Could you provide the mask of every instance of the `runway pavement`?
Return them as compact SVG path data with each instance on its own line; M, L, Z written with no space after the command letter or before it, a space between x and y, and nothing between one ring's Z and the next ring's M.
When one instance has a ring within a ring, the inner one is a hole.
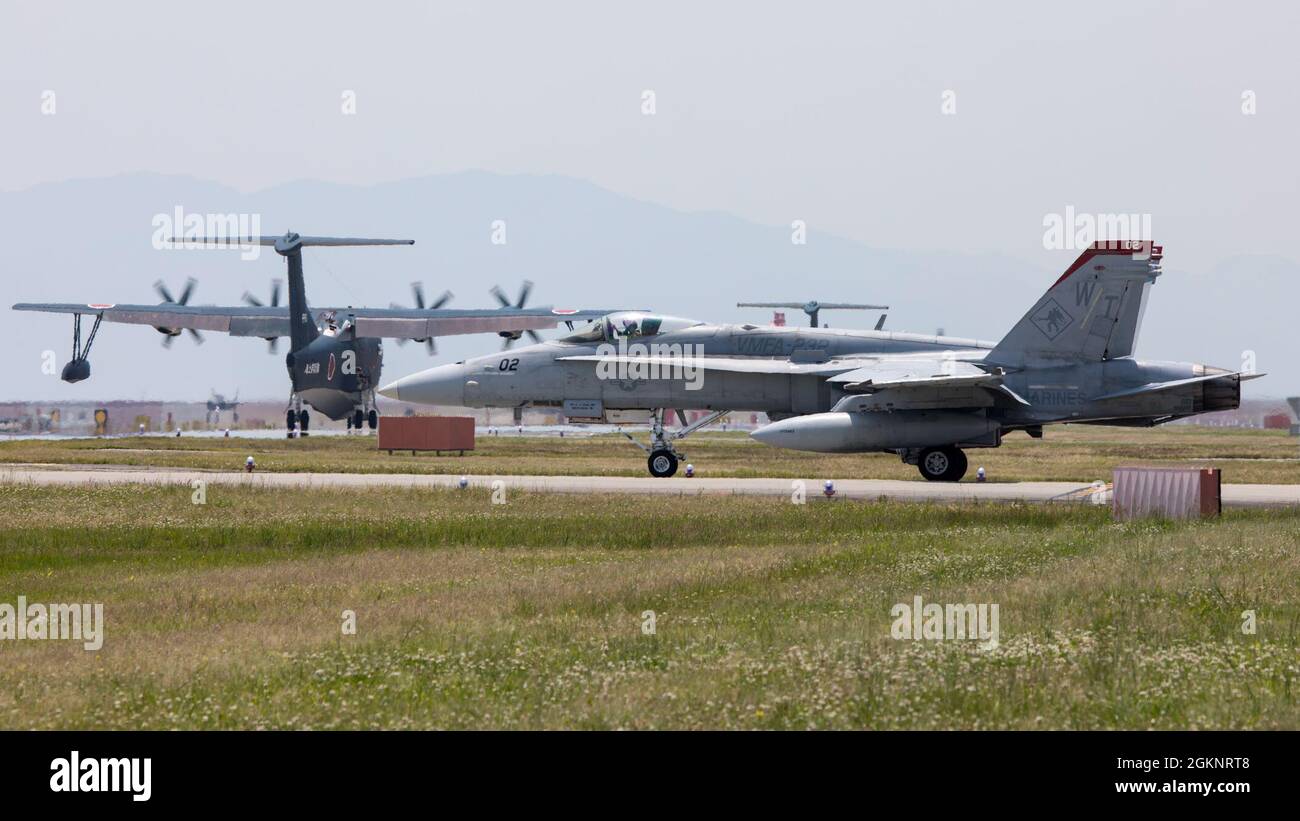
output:
M189 485L197 479L212 485L228 484L267 488L309 488L456 487L460 477L456 475L330 473L240 473L157 468L101 467L0 466L0 482L48 485L127 484L166 484ZM570 476L478 475L466 477L472 487L488 487L501 480L509 490L589 494L752 495L789 498L795 491L794 479L678 478ZM895 480L833 479L837 498L913 501L1006 502L1090 501L1088 483L1062 482L977 483L969 480L954 484ZM1300 485L1223 485L1223 505L1230 507L1273 507L1300 505ZM808 497L822 495L823 478L811 478L803 480Z

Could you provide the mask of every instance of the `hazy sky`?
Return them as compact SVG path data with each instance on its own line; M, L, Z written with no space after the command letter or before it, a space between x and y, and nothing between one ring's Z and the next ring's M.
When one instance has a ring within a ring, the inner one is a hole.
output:
M1042 249L1044 215L1065 210L1147 213L1173 261L1201 269L1236 253L1276 253L1291 257L1300 164L1300 5L1292 3L653 3L22 3L0 0L0 105L4 106L0 188L12 190L48 181L142 170L195 175L250 191L301 178L366 183L469 169L568 175L685 210L722 210L771 225L794 221L877 246L1003 252L1055 268L1059 257ZM945 91L954 91L955 115L942 113ZM355 92L355 115L342 113L346 91ZM55 114L42 113L45 91L54 91ZM654 115L642 113L646 90L654 91ZM1242 113L1246 91L1253 92L1254 115Z

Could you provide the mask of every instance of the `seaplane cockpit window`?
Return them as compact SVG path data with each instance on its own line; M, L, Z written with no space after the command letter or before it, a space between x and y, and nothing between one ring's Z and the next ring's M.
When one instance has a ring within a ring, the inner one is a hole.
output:
M603 317L601 320L594 321L587 323L587 325L571 335L562 338L558 341L564 343L579 344L601 342L604 337Z

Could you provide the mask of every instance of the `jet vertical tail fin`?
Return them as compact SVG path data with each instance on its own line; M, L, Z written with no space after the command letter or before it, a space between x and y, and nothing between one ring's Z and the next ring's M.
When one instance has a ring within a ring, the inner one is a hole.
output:
M1147 241L1105 241L1095 243L1077 259L988 355L988 361L1015 366L1034 358L1064 358L1095 361L1131 355L1137 338L1149 288L1161 272L1162 248Z

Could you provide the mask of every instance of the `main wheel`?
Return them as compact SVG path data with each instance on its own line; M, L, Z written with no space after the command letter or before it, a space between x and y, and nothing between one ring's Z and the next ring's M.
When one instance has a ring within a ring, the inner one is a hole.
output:
M291 409L286 412L286 424L287 428L290 432L294 431L297 420L297 414Z
M356 409L350 420L350 427L360 430L363 424L364 414L361 409Z
M938 481L955 482L960 480L964 475L967 469L967 460L964 453L956 447L943 447L923 449L918 462L918 468L922 476L929 481Z
M378 417L377 410L371 409L368 414L368 426L372 431L378 428ZM357 427L360 427L359 423Z
M678 458L672 451L665 449L659 449L652 452L648 459L648 466L650 474L657 478L666 478L674 475L678 467Z
M303 409L298 412L298 418L300 433L300 435L307 435L309 427L309 415L307 410Z

